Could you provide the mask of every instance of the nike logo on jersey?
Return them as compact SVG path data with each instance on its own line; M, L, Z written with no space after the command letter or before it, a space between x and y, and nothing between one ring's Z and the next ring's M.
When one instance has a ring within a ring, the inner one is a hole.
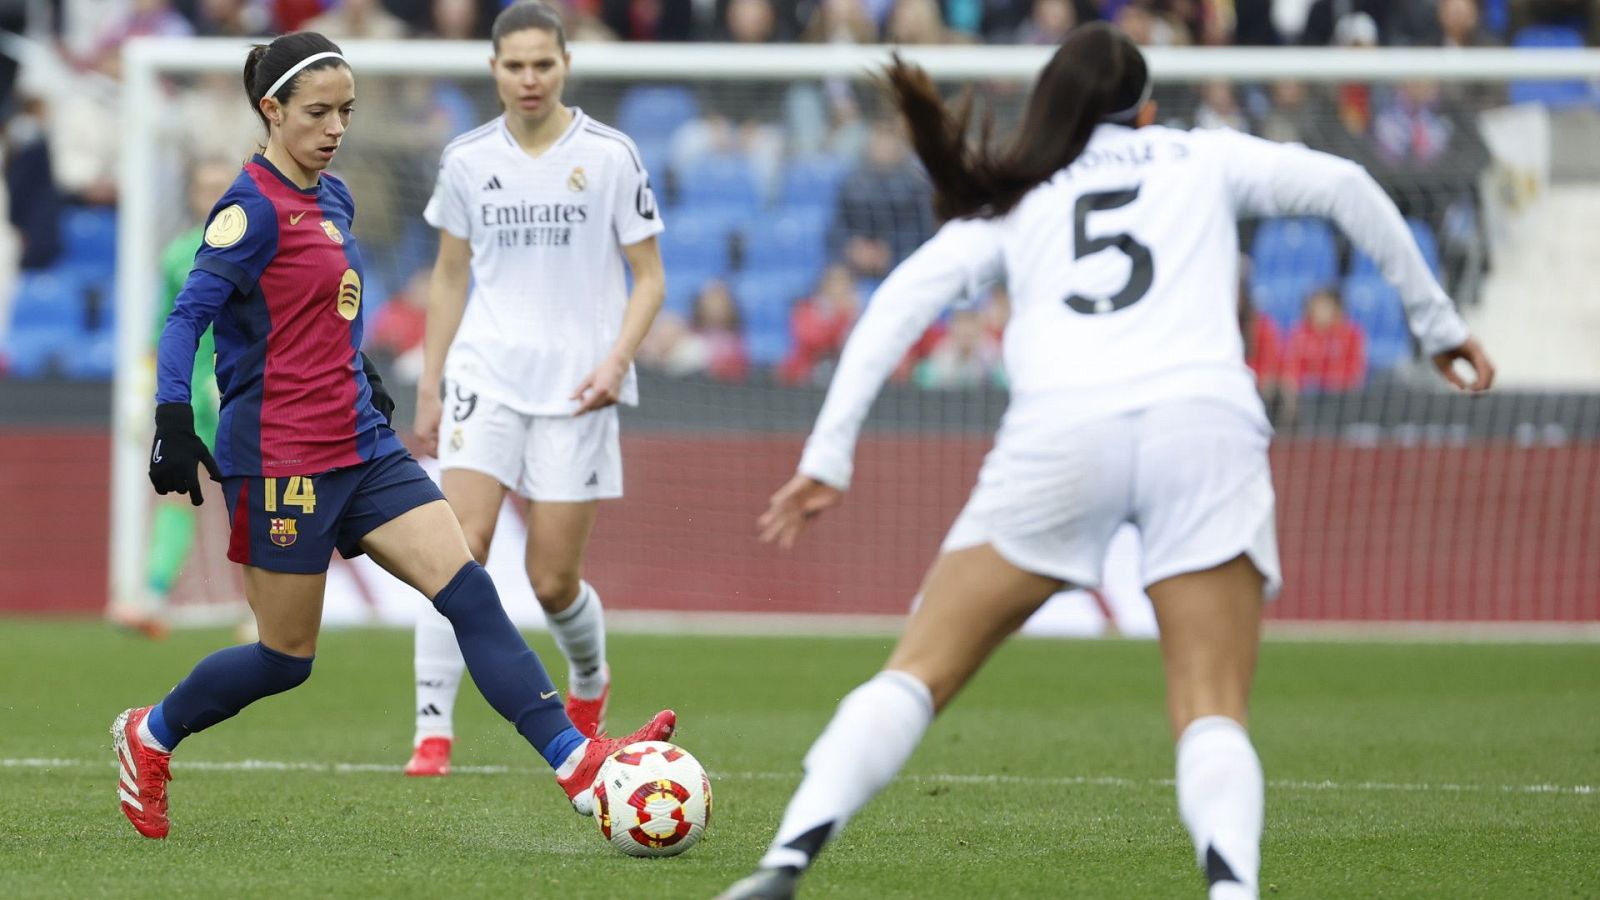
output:
M303 211L298 213L292 214L289 217L289 223L292 225L297 225L299 221L303 218L306 213Z
M484 185L484 190L498 190L503 188L498 176L492 176L490 180Z
M553 690L546 692L540 692L540 700L547 700L556 697L558 692Z
M163 459L161 452L161 439L157 439L154 446L152 456L152 463L159 464Z

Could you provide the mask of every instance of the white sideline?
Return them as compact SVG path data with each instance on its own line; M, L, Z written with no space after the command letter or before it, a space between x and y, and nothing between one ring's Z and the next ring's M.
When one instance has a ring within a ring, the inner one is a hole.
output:
M1589 785L1530 784L1518 785L1488 785L1451 783L1351 782L1292 780L1268 780L1269 789L1299 791L1441 793L1454 794L1483 793L1600 796L1600 787ZM902 776L897 780L915 784L1008 784L1040 786L1173 787L1173 779L1142 779L1113 776L1036 776L932 773ZM203 772L302 771L325 774L400 774L402 765L381 763L339 763L248 759L231 761L186 760L175 764L178 772ZM111 765L101 760L58 758L0 758L0 769L45 770L63 768L88 768ZM545 775L546 769L508 766L453 766L452 773L478 775ZM736 781L799 780L800 771L787 772L712 772L715 779Z

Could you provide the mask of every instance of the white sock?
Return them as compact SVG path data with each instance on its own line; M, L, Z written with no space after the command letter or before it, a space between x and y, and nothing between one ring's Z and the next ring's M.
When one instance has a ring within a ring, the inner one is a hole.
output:
M832 720L804 758L805 777L788 805L775 838L760 865L766 868L790 866L806 869L826 842L836 836L855 813L890 783L917 746L935 714L931 691L922 681L904 672L885 670L843 698Z
M588 582L580 582L579 594L570 606L558 613L546 613L547 623L553 638L569 664L568 695L581 699L597 699L610 679L605 664L605 634L603 608L598 594Z
M1242 724L1222 715L1198 718L1187 727L1177 744L1177 790L1180 814L1195 844L1198 865L1211 881L1211 900L1257 897L1261 840L1264 814L1264 780L1260 761ZM1233 874L1234 880L1226 880L1224 868Z
M465 663L452 627L447 619L424 600L415 624L414 668L416 681L416 724L415 743L420 744L425 738L453 736L453 709L465 668Z
M169 749L156 738L148 725L148 714L140 722L137 731L140 741L151 748L163 753L172 753Z

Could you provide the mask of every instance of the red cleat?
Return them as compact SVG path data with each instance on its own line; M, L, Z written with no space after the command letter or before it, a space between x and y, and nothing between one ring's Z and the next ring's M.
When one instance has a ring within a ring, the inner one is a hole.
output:
M403 770L406 776L420 777L445 776L450 774L452 739L445 737L429 737L422 740L416 747L413 755Z
M169 830L167 783L171 778L169 767L171 755L151 748L140 739L138 729L152 707L124 710L113 722L111 731L119 768L119 793L121 810L141 835L154 839L166 838Z
M558 778L558 783L566 793L575 811L582 815L593 815L593 784L604 761L626 745L641 741L669 741L676 730L676 713L669 709L659 712L640 729L622 738L605 738L591 739L584 745L582 758L573 772L565 778Z
M595 699L581 699L569 694L566 704L566 711L574 726L586 737L593 739L604 733L605 716L609 698L610 685L609 678L599 698Z

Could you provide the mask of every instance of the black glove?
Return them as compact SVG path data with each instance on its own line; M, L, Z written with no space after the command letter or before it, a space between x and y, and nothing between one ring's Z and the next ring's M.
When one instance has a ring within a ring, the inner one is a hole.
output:
M371 401L376 409L383 415L387 424L392 427L392 419L396 404L386 389L375 365L366 353L360 353L364 372L371 387L372 394Z
M158 494L188 493L194 506L202 505L203 499L197 466L204 465L212 480L220 482L222 477L218 465L204 443L195 433L192 407L187 403L159 403L155 416L156 427L149 472L151 481Z

